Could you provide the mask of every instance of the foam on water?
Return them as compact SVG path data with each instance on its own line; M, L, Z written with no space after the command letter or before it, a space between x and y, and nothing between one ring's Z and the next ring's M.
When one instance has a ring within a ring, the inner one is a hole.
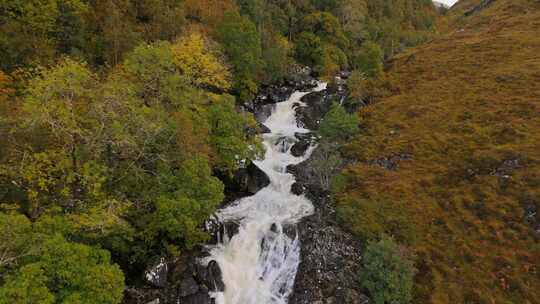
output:
M271 115L264 124L272 131L263 135L263 143L266 149L265 158L254 163L270 177L270 184L252 196L241 199L218 212L216 216L220 222L238 222L239 232L229 239L226 235L222 241L211 249L211 255L206 261L215 260L221 268L226 291L211 294L218 304L286 304L289 296L292 291L297 270L300 260L300 246L298 238L285 233L284 229L296 223L302 218L313 213L313 206L309 200L303 196L298 196L291 193L291 187L295 181L294 175L285 172L288 165L300 163L309 157L313 147L308 150L303 157L295 157L291 155L290 148L296 142L295 133L306 133L310 130L298 127L293 106L296 102L302 104L299 99L310 92L294 92L287 101L276 104ZM321 83L312 91L320 91L326 88L326 83Z

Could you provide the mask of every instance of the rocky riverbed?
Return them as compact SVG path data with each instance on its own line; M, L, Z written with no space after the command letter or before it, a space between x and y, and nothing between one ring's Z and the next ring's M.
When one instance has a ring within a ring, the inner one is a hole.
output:
M331 304L335 303L358 304L369 304L369 298L362 293L359 281L361 254L359 242L349 233L340 228L336 221L336 214L331 204L329 194L320 183L314 171L313 161L321 151L316 149L313 153L311 158L295 166L290 166L288 170L295 175L297 183L292 188L299 194L304 194L311 200L315 207L315 213L302 221L298 226L298 234L302 245L301 260L296 279L295 289L290 300L289 304ZM296 110L299 123L307 126L312 130L317 130L320 122L329 109L332 102L340 102L345 95L345 90L340 85L324 91L306 95L303 100L307 107L300 107Z
M313 215L303 219L297 226L286 233L292 236L298 235L301 245L301 260L298 270L294 289L288 303L295 304L368 303L369 299L361 291L359 282L360 262L361 256L360 245L352 236L337 225L334 211L330 203L328 194L318 182L309 159L305 162L289 167L288 171L294 174L297 182L292 186L292 192L298 195L305 194L312 202L315 208ZM145 274L146 285L127 289L125 303L148 304L178 303L209 304L215 301L209 297L209 292L223 291L224 285L220 268L216 263L211 261L206 267L199 262L208 255L207 249L202 245L174 260L159 259L150 264ZM306 70L299 71L287 81L279 85L262 88L259 95L252 102L244 104L244 109L253 113L261 125L259 132L266 133L267 131L262 124L271 113L275 103L285 101L295 90L308 90L318 83ZM343 86L337 85L322 91L308 94L302 98L303 106L297 105L296 110L298 125L316 131L321 120L333 102L340 102L346 94ZM226 186L226 200L224 204L255 193L269 184L269 178L256 166L252 164L241 169L232 176L219 176ZM213 244L224 237L234 235L238 227L231 223L224 225L210 219L206 228L211 234ZM315 133L295 134L298 141L291 147L291 154L297 157L301 156L318 141ZM314 155L320 152L315 148Z

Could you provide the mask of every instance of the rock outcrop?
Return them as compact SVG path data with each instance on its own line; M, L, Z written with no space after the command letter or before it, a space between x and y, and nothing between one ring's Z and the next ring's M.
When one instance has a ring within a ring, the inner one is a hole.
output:
M288 169L298 177L298 182L293 185L292 190L296 195L307 195L316 206L315 214L307 218L296 227L292 225L282 227L283 231L293 238L298 236L302 243L302 261L298 272L296 288L290 300L292 304L315 304L338 303L365 304L365 298L358 289L358 269L360 254L359 247L351 236L343 231L335 224L334 213L328 203L326 193L314 183L309 161ZM205 264L200 263L209 255L203 247L197 247L191 252L186 252L179 258L171 260L161 258L145 271L147 285L127 288L124 303L135 304L210 304L215 302L208 294L213 291L221 291L225 288L220 267L216 261L210 261ZM258 97L253 101L244 105L244 109L253 112L259 124L259 133L270 132L262 123L271 113L274 103L284 101L296 90L308 90L317 86L317 82L310 74L310 69L305 69L285 82L282 86L269 86L262 89ZM226 199L224 204L245 196L254 194L271 183L268 176L254 164L250 164L231 175L215 173L225 183ZM307 94L302 101L307 105L296 108L299 123L309 129L316 130L320 121L329 109L332 102L339 97L339 90L330 89L322 92ZM291 154L302 157L317 140L316 135L309 134L296 134L296 141L283 141L283 149L291 149ZM206 223L206 230L212 237L213 242L234 235L238 228L236 223L221 223L211 219Z

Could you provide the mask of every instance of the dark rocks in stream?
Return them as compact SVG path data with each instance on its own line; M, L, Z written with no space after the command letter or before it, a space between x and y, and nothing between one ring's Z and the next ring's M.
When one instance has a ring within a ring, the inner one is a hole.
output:
M317 86L317 80L313 76L313 70L308 67L296 67L294 71L289 75L285 81L284 85L294 88L294 90L303 91L307 91L312 89Z
M316 148L313 157L299 164L287 166L287 171L296 177L296 181L291 190L295 194L303 194L312 201L315 208L314 214L303 219L297 226L297 231L301 247L301 260L296 277L295 286L288 304L365 304L370 303L369 298L364 294L359 282L361 267L362 251L360 242L337 224L336 213L331 203L329 194L318 178L312 162L319 152ZM332 102L340 99L345 95L340 88L330 88L324 91L306 95L302 100L307 106L297 108L297 118L300 124L312 130L317 130L320 121L329 109Z
M240 198L254 194L270 184L270 179L264 172L253 163L237 170L232 176L225 172L214 172L214 175L218 177L222 181L225 186L225 191L226 199L224 204L226 204Z
M167 282L167 278L169 269L165 259L161 258L159 262L155 263L148 267L145 273L145 278L148 283L158 288L162 288L166 287Z
M271 115L272 111L275 106L274 104L265 104L259 105L261 104L256 104L254 110L253 109L254 116L256 121L262 124L262 123L266 121L269 116Z
M207 288L211 291L224 291L225 287L222 277L222 272L217 262L212 260L206 266L198 264L195 268L196 269L195 273L195 277Z
M296 157L300 157L305 155L305 154L309 148L317 143L318 137L311 133L295 133L295 137L297 141L291 148L291 154Z
M259 125L260 134L272 133L271 132L271 131L268 127L261 123L257 124Z
M215 303L213 299L211 299L208 293L202 292L183 298L179 301L176 303L185 304L211 304Z
M181 281L180 280L179 291L179 297L185 297L196 294L199 290L199 286L197 282L194 278L193 276L188 276Z
M306 105L302 106L298 104L295 109L298 123L298 125L311 130L314 131L318 130L321 121L329 110L333 102L339 102L343 97L345 93L338 90L334 91L334 90L327 89L317 92L312 92L302 97L301 101Z
M296 195L300 195L304 194L305 190L305 188L301 183L297 183L297 182L293 184L291 188L291 193L295 194Z
M303 156L310 146L312 144L308 141L297 141L291 148L291 154L296 157L299 157Z
M205 230L211 235L211 242L216 243L225 239L226 238L231 238L238 233L239 228L239 224L235 222L227 222L223 223L214 218L207 220Z
M208 293L214 291L223 291L225 287L221 271L218 264L214 261L210 261L207 265L202 265L200 261L207 255L202 247L191 252L187 252L178 258L161 258L157 265L168 270L167 276L161 276L164 280L158 289L154 283L135 287L131 286L126 289L123 304L146 304L150 303L169 304L185 303L196 304L214 304L214 300L210 298ZM154 270L155 266L149 268Z
M271 86L262 87L259 91L256 97L254 102L257 104L271 104L285 101L294 92L295 88L290 86L270 85Z
M369 304L369 298L362 293L359 280L361 268L361 259L362 255L360 242L349 233L345 231L337 224L336 215L328 194L313 176L312 166L309 159L298 165L288 167L288 171L295 175L297 179L295 189L303 188L304 194L313 202L315 209L314 214L304 219L297 225L298 235L301 245L301 261L299 266L294 289L288 304Z
M294 91L308 91L316 87L318 83L316 79L312 75L312 70L308 67L296 67L287 78L280 83L265 86L261 86L255 98L252 100L243 104L243 108L247 111L253 113L257 121L263 123L270 115L275 103L286 101Z
M123 304L145 304L149 303L170 304L184 303L197 304L213 304L214 300L210 298L209 292L224 290L224 284L221 270L217 262L212 260L206 265L201 264L201 259L209 255L202 248L186 253L179 258L171 259L161 258L158 265L165 265L168 270L168 275L163 277L165 281L159 289L153 284L126 288Z
M263 188L270 184L270 180L268 176L259 168L253 163L251 163L245 168L239 169L234 176L234 180L238 186L238 192L245 192L249 194L254 194Z

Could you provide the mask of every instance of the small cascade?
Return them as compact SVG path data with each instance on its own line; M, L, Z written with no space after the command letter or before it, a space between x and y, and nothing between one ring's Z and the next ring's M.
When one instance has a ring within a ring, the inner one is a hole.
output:
M264 125L272 131L263 135L263 143L266 149L264 159L254 163L270 177L270 184L252 196L240 199L229 206L217 212L216 219L222 223L235 223L239 225L238 232L229 238L226 234L210 251L210 255L204 262L215 260L221 269L225 286L224 292L211 293L217 304L286 304L292 291L300 259L300 246L298 236L292 233L287 228L313 212L313 206L309 200L303 196L298 196L291 193L291 188L295 181L294 175L286 172L287 165L297 164L308 158L314 147L310 147L303 157L294 157L289 150L297 140L294 133L308 133L308 130L297 125L294 106L301 103L300 98L311 92L294 92L287 101L276 104ZM312 91L320 91L326 88L326 83L321 83Z

